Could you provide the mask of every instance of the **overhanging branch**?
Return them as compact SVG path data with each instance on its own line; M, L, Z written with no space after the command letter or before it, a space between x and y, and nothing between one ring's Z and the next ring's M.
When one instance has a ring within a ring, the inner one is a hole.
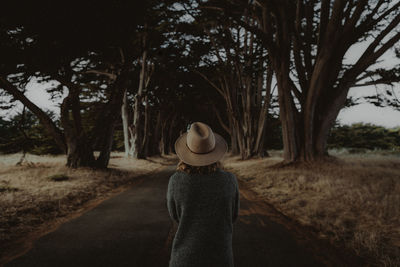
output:
M27 98L16 86L11 83L4 77L0 76L0 87L10 94L16 99L26 106L29 110L37 116L40 122L44 125L46 129L49 133L54 139L59 148L66 154L67 148L65 142L64 136L62 132L55 124L51 118L41 109Z

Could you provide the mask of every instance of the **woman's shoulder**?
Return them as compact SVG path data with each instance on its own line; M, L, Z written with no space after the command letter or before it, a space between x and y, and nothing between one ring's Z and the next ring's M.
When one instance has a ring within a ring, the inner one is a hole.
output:
M170 181L174 181L176 182L182 179L187 179L192 177L193 176L203 176L221 176L236 183L236 176L232 173L225 170L218 168L214 173L208 174L189 174L185 172L181 171L176 171L171 175L170 180Z
M225 177L230 181L235 184L237 184L237 180L236 176L232 173L222 169L218 169L218 172Z
M172 181L177 181L188 176L188 174L184 172L178 170L176 171L171 175L169 180Z
M223 169L218 169L219 172L226 176L233 177L231 178L236 178L236 176L232 173Z

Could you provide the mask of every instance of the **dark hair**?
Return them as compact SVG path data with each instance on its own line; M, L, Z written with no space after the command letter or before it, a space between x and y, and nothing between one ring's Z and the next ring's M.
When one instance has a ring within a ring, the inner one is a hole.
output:
M183 162L184 161L180 161L177 166L177 170L191 174L209 174L214 172L218 169L222 169L222 165L220 161L218 161L209 165L203 166L193 166Z

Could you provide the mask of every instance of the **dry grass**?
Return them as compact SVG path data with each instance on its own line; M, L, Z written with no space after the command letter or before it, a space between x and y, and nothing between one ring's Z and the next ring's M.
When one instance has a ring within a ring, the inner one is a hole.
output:
M354 250L357 254L372 259L378 266L400 266L400 160L399 156L365 155L351 155L344 153L337 155L340 160L331 163L317 164L302 167L270 168L275 164L282 160L275 152L273 157L262 159L255 159L244 161L231 157L226 159L224 163L225 167L236 174L260 197L268 201L284 214L298 221L302 224L316 228L322 238L327 238L340 245L344 245Z
M76 169L70 169L64 166L66 161L65 156L43 156L27 155L27 161L21 166L15 166L21 155L17 154L11 155L0 155L0 251L9 243L37 229L40 225L53 219L65 216L78 209L89 200L103 197L112 190L123 185L128 185L134 181L136 177L149 173L173 162L174 157L152 158L145 160L125 159L121 153L113 153L109 164L110 170L93 170L88 168Z

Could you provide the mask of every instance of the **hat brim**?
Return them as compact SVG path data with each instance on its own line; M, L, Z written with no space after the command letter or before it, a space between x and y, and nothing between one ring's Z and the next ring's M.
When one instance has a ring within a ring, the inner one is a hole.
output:
M214 133L215 139L215 148L211 152L202 154L194 153L187 147L186 142L187 133L184 133L176 140L175 145L175 151L177 155L183 162L193 166L204 166L209 165L218 161L223 158L228 149L228 146L226 142L223 137L219 135Z

